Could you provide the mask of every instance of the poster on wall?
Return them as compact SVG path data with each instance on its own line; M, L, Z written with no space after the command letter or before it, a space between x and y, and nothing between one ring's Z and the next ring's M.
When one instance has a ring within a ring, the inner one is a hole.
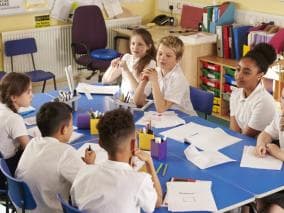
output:
M41 11L47 11L52 7L53 3L54 0L0 0L0 15L12 15L22 13L34 12Z

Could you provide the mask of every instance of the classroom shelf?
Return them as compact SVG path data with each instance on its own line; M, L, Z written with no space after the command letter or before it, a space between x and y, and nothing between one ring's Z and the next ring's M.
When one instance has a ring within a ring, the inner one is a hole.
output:
M213 114L214 116L222 119L229 120L229 102L230 94L235 85L234 73L237 65L237 61L232 59L228 59L222 58L215 56L207 56L203 57L198 57L198 74L199 72L198 81L198 85L203 89L210 92L214 93L215 99L214 97Z

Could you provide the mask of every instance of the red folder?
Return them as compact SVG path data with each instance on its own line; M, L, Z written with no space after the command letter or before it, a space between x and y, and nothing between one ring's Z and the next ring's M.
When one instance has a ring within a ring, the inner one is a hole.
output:
M198 24L201 23L202 23L203 12L203 8L200 8L188 5L183 5L182 9L181 18L181 24L180 22L181 27L185 28L189 28L198 29Z

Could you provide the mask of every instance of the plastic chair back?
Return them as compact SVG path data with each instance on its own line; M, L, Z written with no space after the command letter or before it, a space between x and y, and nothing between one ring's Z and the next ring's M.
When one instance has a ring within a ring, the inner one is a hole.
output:
M26 210L31 210L36 208L36 203L30 190L27 184L23 181L16 178L12 177L8 167L4 159L0 159L0 169L7 179L8 187L8 195L12 203L18 208L22 209L22 213Z
M205 119L207 119L207 116L212 114L213 103L214 95L213 93L207 92L198 88L197 88L190 86L190 99L192 103L194 110L201 112L205 114Z
M65 201L64 200L60 194L57 194L57 197L60 202L64 213L83 213L83 212L76 208L72 206L68 203Z

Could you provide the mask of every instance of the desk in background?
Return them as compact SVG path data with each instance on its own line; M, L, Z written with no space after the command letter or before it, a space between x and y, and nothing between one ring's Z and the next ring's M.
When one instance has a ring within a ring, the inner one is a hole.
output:
M197 87L197 78L199 77L197 69L197 58L202 56L211 55L216 55L216 43L189 44L185 44L185 48L184 52L183 57L180 63L186 77L190 85ZM170 35L179 36L185 36L195 34L196 32L184 29L180 27L166 26L155 26L151 27L145 27L151 34L153 38L156 48L159 41L162 37ZM126 39L130 37L132 30L128 29L119 28L112 31L116 33L116 35L114 38L114 42L115 46L119 39ZM127 43L126 45L128 45L128 41Z

